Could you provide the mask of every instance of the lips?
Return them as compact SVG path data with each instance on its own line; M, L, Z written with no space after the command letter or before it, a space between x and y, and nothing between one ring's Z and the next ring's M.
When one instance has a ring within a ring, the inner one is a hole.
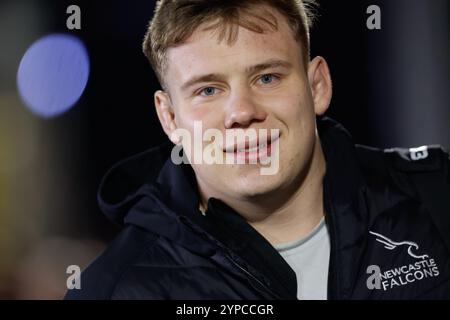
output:
M238 142L227 146L222 150L226 153L234 156L238 159L242 158L247 161L252 159L256 160L259 158L266 156L270 156L272 148L272 144L279 140L280 135L277 133L270 136L269 135L264 139L258 136L258 138L253 140L238 141Z
M223 151L227 153L244 152L253 152L259 149L262 149L279 139L279 134L274 134L271 136L268 135L266 139L261 139L261 137L256 138L258 139L250 140L246 139L245 141L239 141L239 138L237 142L238 143L233 143L223 148Z

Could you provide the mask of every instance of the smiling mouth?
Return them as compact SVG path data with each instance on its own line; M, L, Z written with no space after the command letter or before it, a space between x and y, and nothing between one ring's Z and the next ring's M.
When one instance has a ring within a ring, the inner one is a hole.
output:
M270 156L272 152L272 144L276 143L279 140L280 136L279 134L275 134L260 141L259 138L255 140L235 143L231 145L224 148L223 152L227 154L232 155L238 158L244 158L245 160L256 159L260 158L264 156Z

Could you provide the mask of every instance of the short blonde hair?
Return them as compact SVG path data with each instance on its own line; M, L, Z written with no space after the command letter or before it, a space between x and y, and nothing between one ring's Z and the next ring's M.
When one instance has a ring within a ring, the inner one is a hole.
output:
M165 88L164 77L166 66L166 53L168 48L181 44L194 33L200 25L211 23L207 30L218 31L219 41L226 39L230 44L236 41L238 26L248 29L255 32L262 33L268 29L277 30L277 20L268 10L255 10L255 6L267 5L277 10L286 17L295 38L301 46L305 63L309 62L309 52L310 48L309 33L314 17L315 0L159 0L156 4L155 13L150 23L143 42L143 51L150 63L162 87Z

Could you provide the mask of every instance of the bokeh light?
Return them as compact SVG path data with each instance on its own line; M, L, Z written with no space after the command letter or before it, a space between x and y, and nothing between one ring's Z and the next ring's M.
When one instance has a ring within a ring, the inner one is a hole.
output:
M31 45L24 55L20 63L17 75L17 85L19 93L24 103L28 109L38 116L48 118L60 115L70 109L78 100L81 96L86 86L89 75L89 58L85 47L81 40L71 35L63 34L51 34L40 39Z

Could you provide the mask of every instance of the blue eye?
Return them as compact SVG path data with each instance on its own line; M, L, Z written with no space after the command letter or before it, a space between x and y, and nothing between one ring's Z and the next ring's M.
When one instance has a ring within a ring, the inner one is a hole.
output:
M274 75L270 74L266 74L262 76L260 77L262 78L260 78L263 84L270 84L273 80Z
M201 90L201 94L205 95L206 96L211 96L215 94L216 90L216 88L212 87L208 87Z

